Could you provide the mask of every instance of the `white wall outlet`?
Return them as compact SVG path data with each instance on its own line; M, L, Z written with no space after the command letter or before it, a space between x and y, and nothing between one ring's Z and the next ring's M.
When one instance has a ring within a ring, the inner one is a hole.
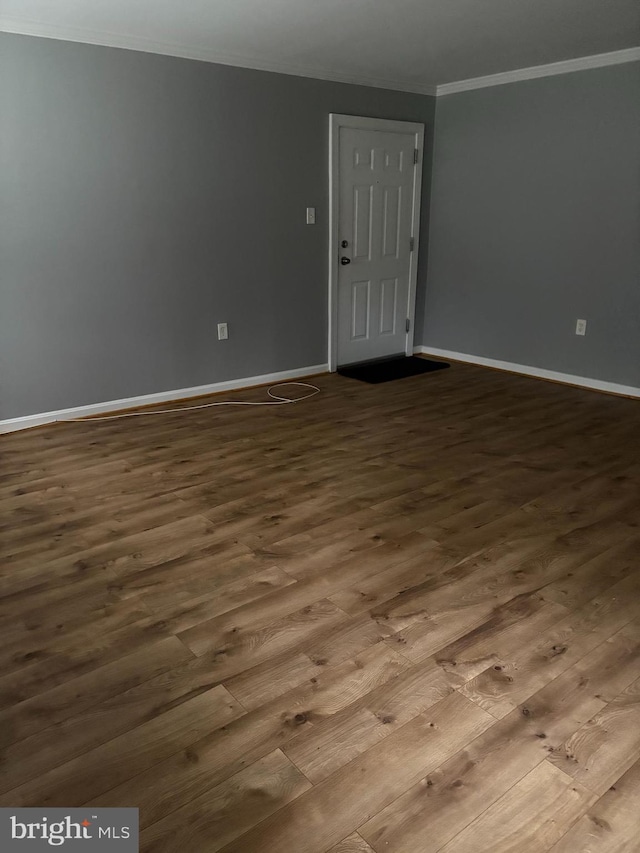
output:
M316 221L316 211L315 207L306 207L306 224L310 225L314 225Z
M584 319L578 319L576 322L576 327L575 334L581 336L586 335L587 321Z
M228 340L228 325L225 321L225 323L218 323L217 328L218 336L218 340Z

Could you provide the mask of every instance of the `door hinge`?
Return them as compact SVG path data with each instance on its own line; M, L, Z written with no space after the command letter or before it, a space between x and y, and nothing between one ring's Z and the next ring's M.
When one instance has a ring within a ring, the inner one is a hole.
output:
M414 250L415 242L414 237L411 237L410 240L410 252L413 252Z
M420 149L416 148L414 150L414 161L413 159L414 164L417 164L419 160L419 150Z
M410 329L410 320L408 317L406 320L406 332L409 333Z

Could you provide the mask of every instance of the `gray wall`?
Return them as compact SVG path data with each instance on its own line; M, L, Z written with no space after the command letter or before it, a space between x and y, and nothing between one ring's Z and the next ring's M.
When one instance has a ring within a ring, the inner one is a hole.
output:
M423 344L430 346L640 387L640 62L493 87L438 98L432 188L429 264ZM576 318L588 319L587 336L574 335Z
M426 124L424 192L428 200L434 98L267 73L101 47L4 34L0 36L0 193L0 325L1 417L6 418L318 364L326 362L327 294L328 113L337 112L416 121ZM428 208L424 206L419 277L425 279ZM304 225L305 206L317 206L317 226ZM229 322L230 340L217 342L216 323ZM419 295L418 317L425 312Z

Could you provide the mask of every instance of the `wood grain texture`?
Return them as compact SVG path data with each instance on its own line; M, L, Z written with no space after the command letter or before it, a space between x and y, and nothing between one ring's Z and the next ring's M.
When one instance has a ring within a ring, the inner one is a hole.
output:
M125 420L57 425L1 438L0 500L0 806L139 806L142 851L206 853L508 853L637 853L640 770L640 407L633 401L463 365L377 387L331 375L317 379L323 394L296 406L258 409L218 409ZM242 400L262 398L258 389L231 395Z
M409 787L431 767L435 767L460 748L460 744L473 739L491 725L492 721L488 714L458 693L453 693L429 711L417 717L313 787L310 791L225 849L239 853L271 853L294 848L303 853L318 853L329 848L366 821L369 815L382 809L395 799L397 789Z
M624 773L627 768L640 758L640 680L637 680L589 720L577 731L549 759L557 767L598 794L603 795L612 783Z
M561 837L565 828L573 823L595 800L595 796L581 786L569 780L560 772L543 761L499 800L443 848L441 853L506 853L523 848L534 853L543 853Z
M394 853L410 853L415 850L437 851L528 773L549 756L560 753L568 732L572 733L606 706L606 696L623 690L635 680L640 664L640 649L637 638L629 632L621 631L549 684L434 771L360 828L360 834L376 848Z
M551 849L552 853L619 853L634 853L638 848L640 833L640 762L636 762L568 831Z
M345 839L329 851L329 853L373 853L371 848L356 832Z
M276 750L195 799L141 833L140 851L172 851L181 847L194 850L205 849L214 853L247 829L248 822L258 823L310 788L311 784L286 758L280 750Z

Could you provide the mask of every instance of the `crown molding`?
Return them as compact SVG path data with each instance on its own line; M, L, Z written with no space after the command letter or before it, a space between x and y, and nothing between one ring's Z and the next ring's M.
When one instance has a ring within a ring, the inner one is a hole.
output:
M170 56L198 61L314 79L432 96L436 95L436 85L423 85L402 81L344 73L317 68L309 68L261 58L250 58L206 48L194 48L178 44L159 42L139 36L94 31L82 28L45 24L0 16L0 31L14 34L68 41Z
M449 83L441 84L436 87L436 95L441 96L476 89L506 84L526 80L557 75L636 61L640 61L640 47L634 47L628 49L584 57L532 67L525 68Z
M139 36L97 31L82 28L44 24L26 20L0 16L0 31L9 33L81 43L170 56L205 62L306 78L433 96L441 96L476 89L636 61L640 61L640 46L618 51L583 57L437 85L431 85L344 73L317 68L311 68L284 63L263 58L252 58L205 48L195 48L172 43L159 42Z

